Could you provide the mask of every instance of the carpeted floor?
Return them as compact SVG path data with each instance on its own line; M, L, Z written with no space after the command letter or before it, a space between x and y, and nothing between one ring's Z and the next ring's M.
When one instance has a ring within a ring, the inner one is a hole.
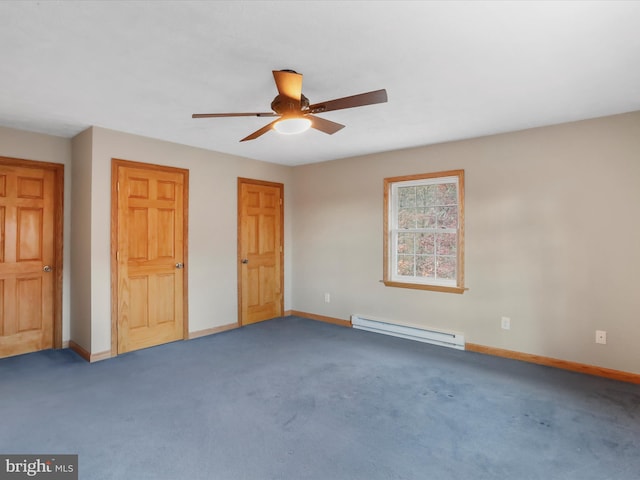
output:
M48 351L0 360L0 453L79 454L79 479L298 480L384 479L635 480L640 479L640 386L415 342L294 317L287 317L203 338L156 347L90 365L69 350Z

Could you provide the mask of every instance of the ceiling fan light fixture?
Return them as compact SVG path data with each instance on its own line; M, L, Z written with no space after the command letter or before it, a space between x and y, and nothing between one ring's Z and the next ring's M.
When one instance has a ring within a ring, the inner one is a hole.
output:
M274 129L279 133L289 135L302 133L310 128L312 123L308 118L298 117L291 118L284 118L278 121L274 125Z

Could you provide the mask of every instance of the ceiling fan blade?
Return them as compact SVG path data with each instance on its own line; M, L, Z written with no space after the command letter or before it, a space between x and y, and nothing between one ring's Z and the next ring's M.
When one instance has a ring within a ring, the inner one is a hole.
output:
M295 100L300 103L302 91L302 75L292 71L282 70L284 71L272 71L277 89L280 94Z
M261 136L266 133L272 129L274 125L279 119L268 124L256 131L244 138L239 141L242 142L255 139Z
M270 117L277 116L277 114L270 112L257 112L255 113L212 113L192 114L192 118L208 118L231 117L242 117L247 116L266 117Z
M319 117L311 115L307 115L306 118L309 118L312 122L311 127L315 129L331 135L335 133L345 127L344 125L335 122Z
M387 102L387 91L384 89L374 91L327 101L310 105L309 109L311 113L319 113L368 105Z

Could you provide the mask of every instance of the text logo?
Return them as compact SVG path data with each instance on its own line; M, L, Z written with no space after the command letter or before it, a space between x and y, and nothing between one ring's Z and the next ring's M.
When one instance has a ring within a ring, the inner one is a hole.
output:
M78 455L71 455L67 454L61 455L4 455L0 454L0 480L42 479L51 480L78 480Z

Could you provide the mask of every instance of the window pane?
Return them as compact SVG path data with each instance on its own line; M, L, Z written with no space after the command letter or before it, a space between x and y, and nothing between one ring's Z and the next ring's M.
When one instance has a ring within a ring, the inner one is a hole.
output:
M434 257L430 255L431 256L416 256L416 277L428 277L435 278L435 262Z
M398 229L412 229L416 227L416 208L400 208L398 211Z
M416 228L435 228L436 224L436 208L417 208L416 211Z
M436 203L437 189L438 185L426 185L422 186L416 186L416 206L421 207L426 207L434 205Z
M414 265L415 257L412 255L398 255L397 266L397 274L403 276L414 276Z
M434 252L435 234L416 234L415 254L433 254Z
M456 279L456 257L447 257L437 256L437 277L441 279Z
M411 233L399 233L398 236L398 250L397 250L399 254L414 254L414 238L415 234Z
M431 206L436 204L438 185L426 185L422 188L424 188L425 202L425 206Z
M439 255L455 255L457 250L457 234L451 233L440 233L436 235L437 244L436 253Z
M449 207L439 207L437 210L437 228L457 228L458 224L457 207L455 206L451 206Z
M438 188L436 201L438 205L457 205L458 201L457 194L457 188L456 184L450 183L443 184L437 185Z
M398 198L400 207L414 207L416 204L416 187L413 186L409 187L398 187Z

